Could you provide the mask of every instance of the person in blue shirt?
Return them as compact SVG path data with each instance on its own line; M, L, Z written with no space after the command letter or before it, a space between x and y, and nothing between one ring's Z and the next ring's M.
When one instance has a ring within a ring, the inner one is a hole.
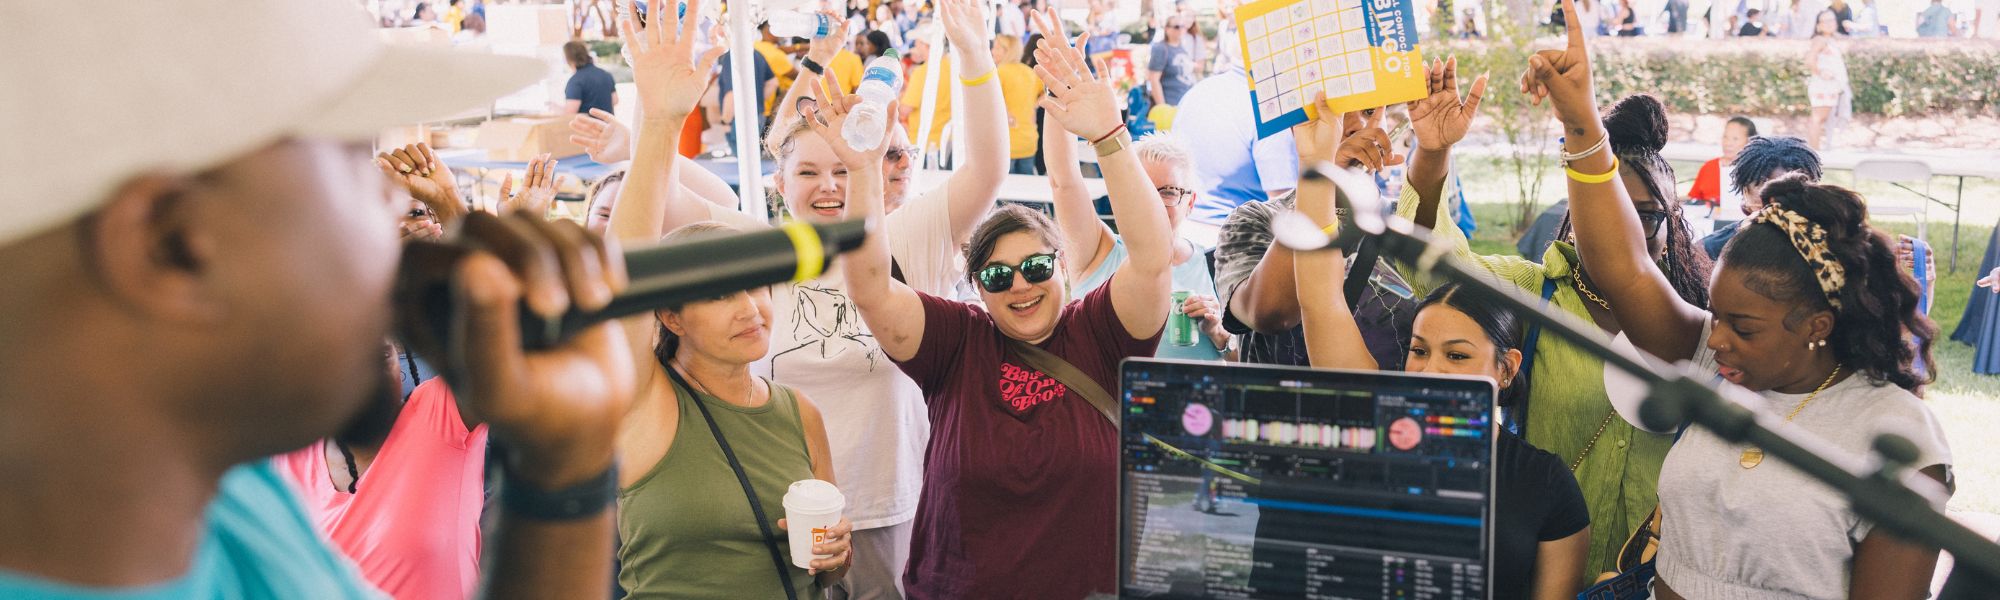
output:
M1199 115L1199 118L1177 118L1171 131L1194 156L1196 180L1192 188L1200 192L1188 216L1196 222L1221 225L1236 207L1252 201L1263 201L1281 196L1293 188L1298 177L1298 160L1294 151L1292 133L1285 131L1259 139L1245 71L1238 65L1227 70L1199 81L1180 98L1178 115Z
M717 63L726 66L720 72L717 81L720 103L719 118L724 124L729 125L728 137L730 148L735 148L739 128L735 122L736 114L734 107L734 79L730 70L735 65L733 53L725 52ZM749 54L754 61L752 82L755 90L755 103L758 120L748 133L754 138L763 132L763 115L767 114L765 107L765 98L774 96L776 89L775 73L760 51Z
M0 197L0 368L0 553L0 599L379 598L317 532L268 458L336 433L354 418L384 377L382 339L391 333L443 366L457 401L504 445L501 482L483 539L487 591L532 598L607 597L613 550L614 444L634 383L626 339L610 323L588 328L544 350L521 350L521 307L546 315L604 307L623 284L618 251L573 223L473 212L444 242L402 247L394 228L402 194L389 187L416 175L371 158L369 142L384 127L437 119L531 84L546 73L537 60L386 47L345 0L242 3L222 0L126 5L93 21L93 32L115 41L65 51L66 69L28 68L68 34L47 27L70 13L61 3L23 3L0 22L0 89L42 89L37 95L0 94L11 180ZM135 134L110 149L59 120L14 118L33 113L25 103L51 101L92 115L93 124ZM641 60L696 64L693 39L679 39L673 19L659 19ZM400 285L439 290L445 311L428 311L394 303Z
M1125 241L1099 218L1074 153L1077 137L1052 120L1045 123L1043 138L1057 226L1064 236L1064 263L1074 296L1080 296L1106 283L1129 256ZM1235 338L1222 328L1222 308L1217 299L1209 248L1176 234L1170 257L1173 291L1186 296L1170 313L1190 319L1193 344L1176 343L1171 328L1161 336L1156 357L1207 360L1235 360ZM1196 178L1193 154L1175 137L1155 133L1136 140L1131 146L1165 206L1169 226L1178 232L1199 193L1190 188Z
M615 113L617 98L615 78L606 71L594 65L594 57L585 42L573 40L563 44L564 55L573 72L565 87L565 106L562 114L588 114L593 108L609 113Z

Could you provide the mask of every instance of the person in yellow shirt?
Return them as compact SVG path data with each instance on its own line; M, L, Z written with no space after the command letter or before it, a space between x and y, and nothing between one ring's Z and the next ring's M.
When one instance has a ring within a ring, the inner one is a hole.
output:
M1035 155L1039 147L1039 134L1035 119L1036 104L1045 87L1032 68L1023 64L1023 52L1020 38L1002 33L994 39L992 53L1008 117L1010 174L1036 175Z
M900 101L904 115L905 127L911 136L911 141L921 146L924 152L930 152L940 145L940 138L952 115L951 92L952 71L949 59L931 46L920 30L911 34L915 40L911 54L912 60L917 63L910 69ZM922 118L922 108L926 103L936 107L933 128L927 141L919 142L917 138ZM933 102L924 102L922 92L933 65L938 65L939 79Z
M835 74L841 84L844 93L854 93L858 87L865 69L865 64L860 56L847 48L843 48L824 66Z
M449 7L442 20L448 30L455 33L460 30L462 22L467 14L462 5L462 0L449 0Z
M789 89L795 77L795 69L789 53L777 43L781 40L769 32L768 24L760 24L759 28L762 38L753 44L753 49L763 57L771 69L777 85L763 100L764 116L768 118L772 115L776 91Z

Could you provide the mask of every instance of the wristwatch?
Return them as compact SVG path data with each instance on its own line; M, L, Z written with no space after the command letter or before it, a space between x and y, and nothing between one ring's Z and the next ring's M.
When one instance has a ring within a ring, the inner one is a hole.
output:
M824 74L824 67L809 57L802 57L800 62L802 67L816 75Z

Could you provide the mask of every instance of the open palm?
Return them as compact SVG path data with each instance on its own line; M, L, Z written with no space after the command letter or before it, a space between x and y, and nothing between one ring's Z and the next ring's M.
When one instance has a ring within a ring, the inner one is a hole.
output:
M862 101L860 96L837 93L839 82L833 73L829 72L816 78L815 85L819 86L819 96L826 99L809 105L804 116L810 129L825 141L850 172L865 169L878 169L884 155L881 151L866 151L854 150L844 139L845 128L854 125L848 118L852 109ZM884 120L880 127L886 131L888 121Z
M681 19L674 10L656 10L643 29L629 20L620 19L619 28L627 48L644 117L683 118L691 112L705 91L709 75L725 49L719 42L698 57L694 53L698 35L697 18ZM687 14L699 14L703 0L689 0ZM636 8L631 8L627 13L636 15ZM629 5L634 0L624 0Z
M1447 60L1435 61L1427 70L1429 96L1409 103L1412 127L1421 148L1428 150L1444 149L1463 139L1485 93L1488 77L1483 73L1473 82L1462 98L1458 84L1455 56Z
M1070 132L1091 140L1110 134L1121 123L1115 93L1101 73L1093 74L1087 66L1083 46L1085 38L1079 34L1072 43L1046 41L1035 49L1037 64L1034 68L1050 95L1041 99L1038 104ZM1036 24L1046 40L1062 40L1066 38L1052 9L1036 13Z

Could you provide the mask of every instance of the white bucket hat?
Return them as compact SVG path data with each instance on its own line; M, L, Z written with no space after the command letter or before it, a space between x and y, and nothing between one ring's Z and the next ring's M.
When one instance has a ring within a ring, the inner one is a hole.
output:
M40 0L0 1L0 246L94 211L124 180L146 171L187 172L211 167L286 137L370 139L382 129L452 115L528 85L546 74L546 66L533 59L384 45L354 0L174 0L84 5Z

